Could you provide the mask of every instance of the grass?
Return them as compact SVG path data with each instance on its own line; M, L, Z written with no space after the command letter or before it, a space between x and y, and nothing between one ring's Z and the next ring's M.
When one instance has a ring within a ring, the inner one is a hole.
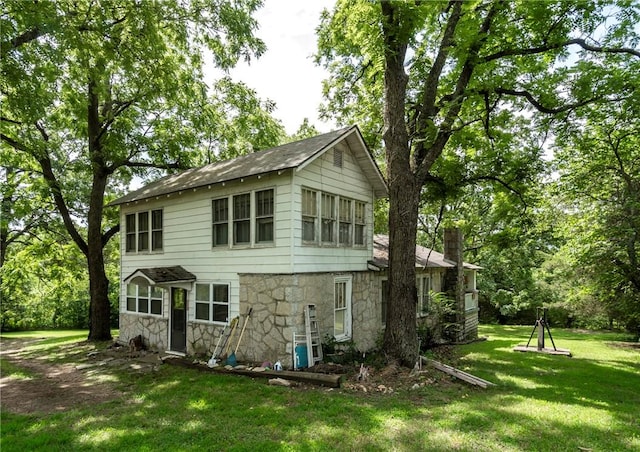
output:
M494 388L483 390L455 382L435 371L432 377L438 382L416 390L397 391L391 395L355 393L323 389L301 390L267 386L264 380L218 375L165 365L157 372L142 374L113 374L113 381L126 394L122 399L51 415L17 415L3 411L0 448L3 452L31 450L273 450L467 450L471 451L568 450L640 450L640 350L618 346L625 339L622 335L553 330L556 346L572 350L573 358L513 352L512 347L527 340L532 328L483 326L479 334L490 337L485 341L459 347L453 365L497 384ZM30 344L22 353L46 353L52 361L73 361L79 352L68 345L78 341L77 331Z

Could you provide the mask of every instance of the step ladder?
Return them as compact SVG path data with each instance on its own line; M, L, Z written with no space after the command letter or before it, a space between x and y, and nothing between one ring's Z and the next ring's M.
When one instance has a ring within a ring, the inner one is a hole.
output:
M322 346L321 344L315 304L308 304L304 309L307 350L309 368L323 360Z

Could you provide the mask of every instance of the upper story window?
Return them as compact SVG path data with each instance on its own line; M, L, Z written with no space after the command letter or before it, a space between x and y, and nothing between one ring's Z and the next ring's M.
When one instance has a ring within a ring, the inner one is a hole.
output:
M148 211L143 211L126 215L125 222L125 252L136 252L161 251L163 248L163 211L159 209Z
M302 189L302 238L303 242L316 242L317 238L316 234L318 221L317 218L317 193L318 192L306 189Z
M321 241L324 243L335 243L335 221L336 217L335 212L335 196L323 193L322 192L321 201L322 229L321 230Z
M239 195L233 196L233 241L234 245L241 244L249 244L251 239L250 230L250 221L251 211L250 194Z
M230 241L233 245L244 246L255 244L270 244L274 242L275 224L274 220L275 204L275 189L268 189L249 193L245 193L212 200L212 247L228 246Z
M339 203L339 241L340 245L350 246L352 242L352 200L345 198L340 198Z
M274 238L274 190L272 189L255 192L256 206L255 210L256 222L256 243L273 242Z
M304 188L301 191L302 242L306 245L340 246L347 247L353 246L362 247L366 245L366 203L349 198Z
M145 314L162 315L163 290L156 286L152 286L132 284L127 284L126 310L130 312L136 312Z
M214 247L219 246L226 246L228 243L228 230L229 232L228 223L229 218L228 199L226 198L212 200L213 233L212 242Z

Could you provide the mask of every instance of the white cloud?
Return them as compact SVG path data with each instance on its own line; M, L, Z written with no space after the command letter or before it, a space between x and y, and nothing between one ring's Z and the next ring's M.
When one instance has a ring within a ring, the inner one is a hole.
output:
M288 133L294 133L306 116L322 133L335 128L335 124L323 122L318 118L318 107L322 100L321 81L329 75L313 63L312 55L316 50L316 41L315 30L319 23L320 13L324 8L331 9L336 0L297 1L293 0L266 0L264 6L255 16L260 25L257 35L266 43L267 50L260 58L248 64L242 63L231 71L233 80L242 81L257 91L261 98L267 98L275 102L277 107L274 116L282 121Z

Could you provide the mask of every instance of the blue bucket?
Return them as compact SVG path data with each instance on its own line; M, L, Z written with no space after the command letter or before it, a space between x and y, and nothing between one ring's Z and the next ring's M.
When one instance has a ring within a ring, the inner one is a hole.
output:
M300 344L295 347L295 352L296 368L304 368L308 367L308 363L307 346Z

